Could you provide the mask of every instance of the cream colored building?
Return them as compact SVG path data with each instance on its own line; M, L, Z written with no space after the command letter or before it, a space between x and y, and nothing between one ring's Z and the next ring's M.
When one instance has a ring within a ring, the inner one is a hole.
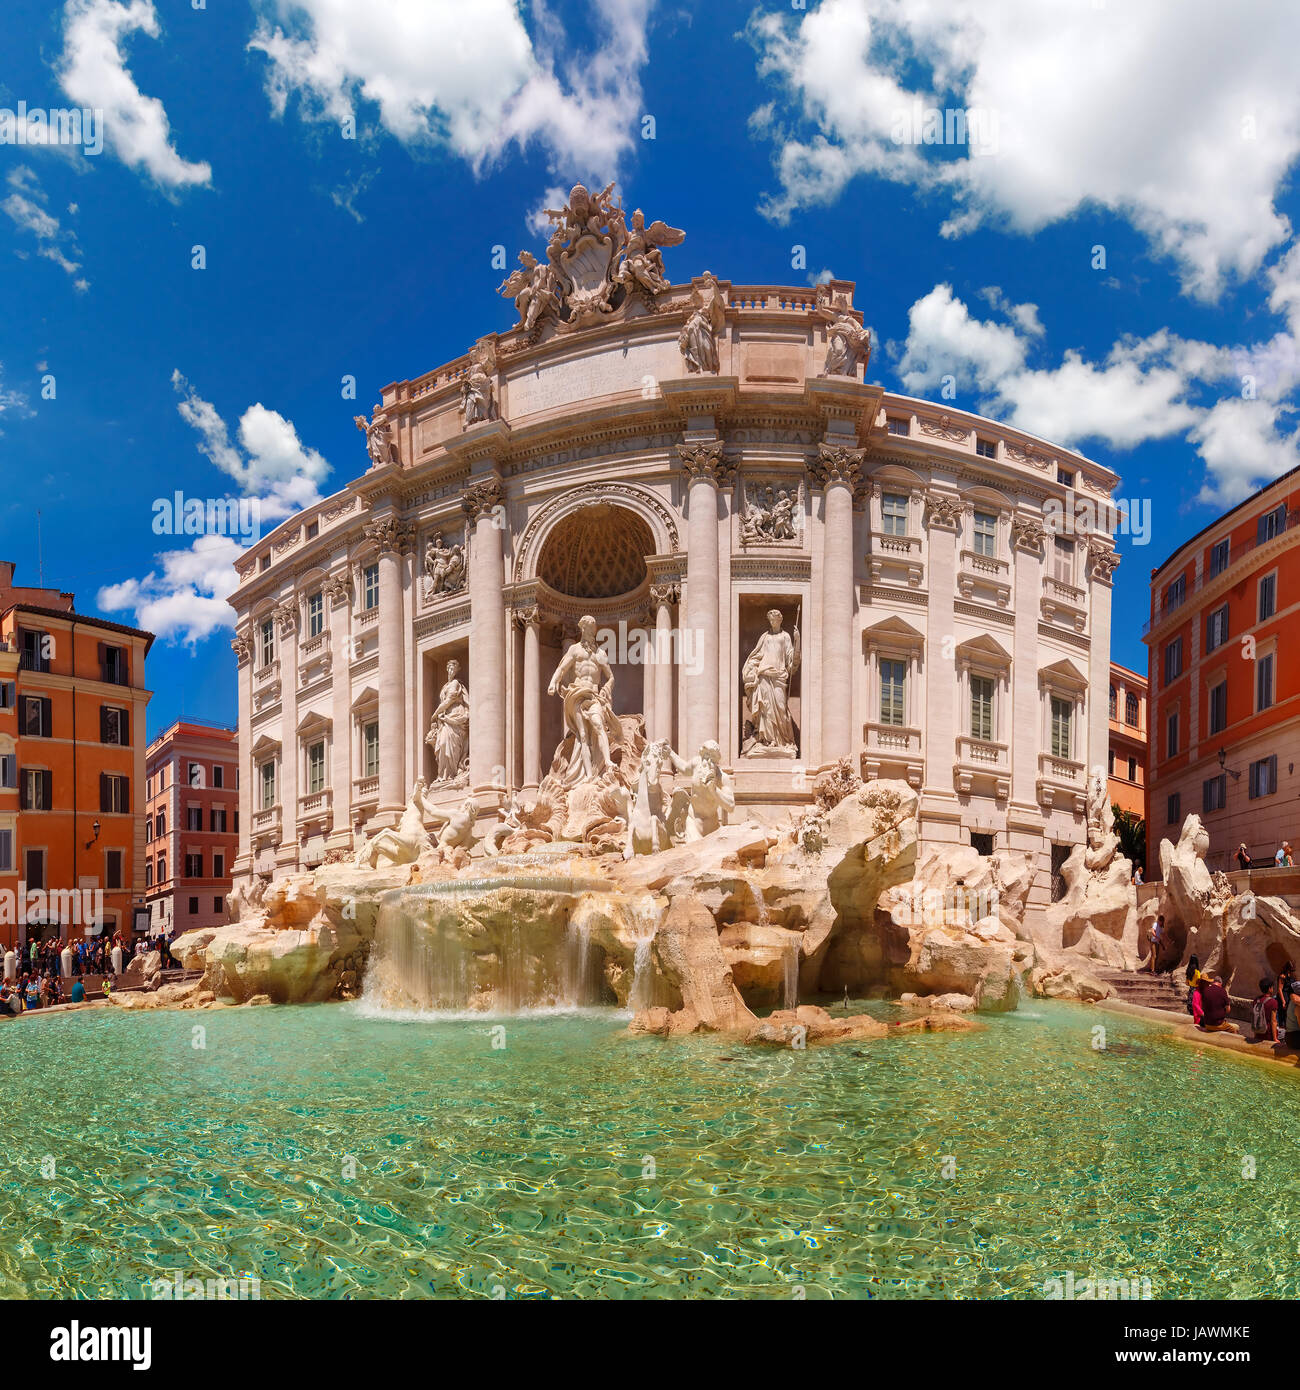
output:
M535 792L563 734L561 701L546 689L582 614L594 615L613 664L615 713L643 715L649 736L667 738L684 757L714 738L736 783L738 812L775 824L811 799L816 774L846 757L864 777L904 778L920 790L923 841L1030 849L1040 861L1033 902L1047 902L1054 866L1083 835L1087 770L1106 766L1113 546L1107 534L1060 539L1044 531L1044 505L1108 499L1118 478L1100 465L993 422L863 383L863 362L833 351L836 332L854 331L851 282L808 288L734 285L707 276L653 293L610 294L616 307L481 338L468 356L387 388L366 429L370 468L342 491L284 523L240 560L235 648L239 659L240 838L236 885L255 872L281 874L351 852L358 829L395 823L417 778L435 782L435 750L425 739L452 659L469 691L468 765L464 776L431 787L429 801L451 805L475 794L485 830L514 792ZM802 645L787 697L797 736L794 752L754 746L741 670L774 607ZM716 371L692 369L679 335L692 326L716 352Z

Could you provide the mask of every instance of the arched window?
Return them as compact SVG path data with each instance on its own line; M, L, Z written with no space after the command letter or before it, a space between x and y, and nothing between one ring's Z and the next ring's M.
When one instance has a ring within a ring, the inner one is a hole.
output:
M1128 693L1126 697L1126 710L1125 721L1128 725L1136 727L1138 725L1139 705L1138 697L1132 693Z
M1112 720L1117 718L1117 691L1115 685L1109 686L1109 716Z
M160 839L164 838L166 834L166 813L161 811L157 813L155 825L155 838Z

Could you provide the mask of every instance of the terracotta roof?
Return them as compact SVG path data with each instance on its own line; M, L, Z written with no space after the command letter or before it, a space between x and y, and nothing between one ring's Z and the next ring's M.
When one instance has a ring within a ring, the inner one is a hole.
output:
M89 625L113 632L145 639L146 643L145 654L147 655L155 640L155 634L97 617L87 615L71 610L52 609L23 603L10 605L0 617L12 612L19 612Z

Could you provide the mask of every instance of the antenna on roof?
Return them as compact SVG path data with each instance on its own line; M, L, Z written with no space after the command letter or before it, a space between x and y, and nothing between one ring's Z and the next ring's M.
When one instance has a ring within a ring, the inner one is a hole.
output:
M38 508L37 513L38 553L38 582L40 587L44 588L43 575L43 557L41 523L41 512Z

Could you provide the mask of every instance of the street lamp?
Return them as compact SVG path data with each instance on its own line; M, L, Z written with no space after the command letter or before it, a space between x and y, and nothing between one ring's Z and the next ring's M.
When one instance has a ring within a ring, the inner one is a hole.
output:
M1240 771L1226 767L1226 748L1220 747L1217 755L1220 768L1232 776L1234 780L1238 780L1240 776Z
M85 843L84 847L87 851L98 840L101 830L101 824L97 819L92 823L93 837L90 841Z

